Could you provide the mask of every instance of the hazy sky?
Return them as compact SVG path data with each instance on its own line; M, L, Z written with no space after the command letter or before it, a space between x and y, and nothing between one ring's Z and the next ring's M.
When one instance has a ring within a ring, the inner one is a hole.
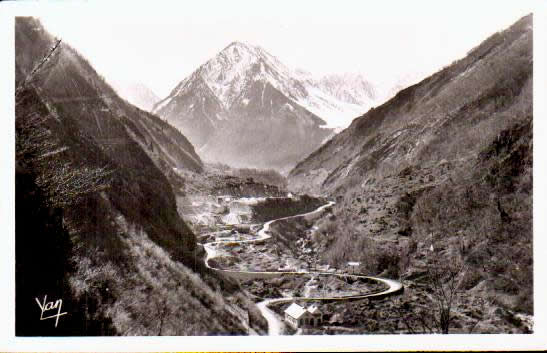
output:
M113 6L86 5L64 6L63 11L48 11L40 16L47 29L72 45L84 55L106 79L139 81L147 85L162 98L181 80L231 42L237 40L261 46L291 67L299 67L316 74L336 72L361 72L373 83L390 85L401 76L428 75L458 59L493 33L507 27L524 15L532 12L532 3L523 1L347 1L343 0L329 1L208 1L202 0L190 2L164 3L160 6L150 6L145 3Z

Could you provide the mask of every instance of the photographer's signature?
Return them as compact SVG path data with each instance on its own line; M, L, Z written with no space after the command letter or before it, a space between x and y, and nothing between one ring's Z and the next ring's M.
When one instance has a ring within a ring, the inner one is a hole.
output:
M42 304L36 297L35 299L37 303L41 310L40 320L44 320L54 318L56 317L55 326L56 328L58 323L60 316L68 314L65 312L61 312L62 308L62 299L59 299L54 302L47 302L47 295L45 295ZM49 315L53 309L58 309L56 314L44 317L44 314Z

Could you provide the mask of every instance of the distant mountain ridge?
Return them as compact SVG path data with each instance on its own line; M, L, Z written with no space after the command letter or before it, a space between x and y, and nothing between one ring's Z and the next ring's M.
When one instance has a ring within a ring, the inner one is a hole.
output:
M181 130L197 148L199 153L205 160L226 163L241 167L272 167L284 170L293 166L327 139L333 133L323 117L327 111L330 117L349 112L352 117L362 111L358 103L364 100L373 100L375 90L361 77L355 77L353 82L360 88L367 87L362 93L350 92L349 86L336 90L336 77L317 80L291 69L260 47L237 42L233 42L179 83L166 98L155 105L153 111Z
M141 82L115 81L110 83L118 94L132 104L144 110L148 111L152 111L153 107L160 99L150 88Z
M377 98L377 93L373 85L365 79L365 77L361 74L356 74L347 73L343 74L331 74L323 76L319 81L320 86L322 90L332 94L334 96L342 101L357 105L361 105L367 101L373 101Z
M319 92L321 96L325 97L325 100L333 103L316 104L312 101L308 106L309 109L327 121L329 126L336 127L346 127L349 123L346 118L354 118L363 113L376 104L382 99L383 93L378 91L377 87L365 78L363 74L350 72L340 73L333 73L321 75L314 75L304 70L296 70L297 77L306 85L312 94Z

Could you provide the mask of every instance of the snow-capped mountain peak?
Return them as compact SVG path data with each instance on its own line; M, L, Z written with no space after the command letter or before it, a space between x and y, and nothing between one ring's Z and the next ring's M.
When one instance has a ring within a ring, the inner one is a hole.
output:
M186 134L206 161L219 161L237 166L272 167L286 170L315 149L332 133L331 129L325 129L326 122L304 106L311 94L305 83L300 81L295 73L278 59L260 47L240 42L232 42L177 85L170 95L156 106L154 112L166 119Z
M293 75L290 69L273 56L260 47L247 44L240 42L232 42L214 57L208 61L198 69L199 74L215 94L224 107L229 109L241 94L245 88L254 82L259 82L268 83L288 96L292 98L303 94L295 86Z
M376 103L374 87L361 76L350 74L315 77L310 73L300 69L293 69L283 64L280 60L260 46L234 41L224 48L215 56L202 65L191 75L177 86L168 97L155 108L158 113L174 97L181 95L193 81L200 80L207 85L224 109L229 109L236 103L247 103L246 90L253 88L263 88L267 83L297 104L324 120L327 127L344 127L350 124L351 119L365 112Z

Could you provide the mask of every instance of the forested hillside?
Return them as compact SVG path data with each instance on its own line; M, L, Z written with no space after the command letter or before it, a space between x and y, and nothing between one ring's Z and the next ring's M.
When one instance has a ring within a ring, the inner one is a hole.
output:
M246 297L235 292L236 285L209 272L203 265L194 235L178 214L175 198L186 181L175 171L183 170L199 173L203 166L192 146L182 134L155 116L130 105L121 99L74 49L50 36L35 18L17 18L16 23L16 206L16 309L16 335L184 335L210 332L235 334L248 332L236 306L245 308L251 304ZM66 315L61 317L57 329L52 320L39 321L40 311L34 298L42 299L45 294L49 300L64 299Z

